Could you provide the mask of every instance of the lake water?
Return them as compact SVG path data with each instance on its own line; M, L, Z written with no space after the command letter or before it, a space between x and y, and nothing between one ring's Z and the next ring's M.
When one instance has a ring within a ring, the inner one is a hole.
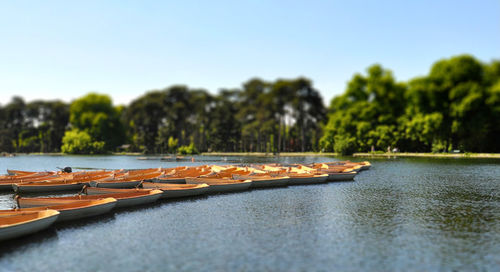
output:
M131 209L119 210L107 215L87 220L56 225L45 231L19 239L0 243L0 271L500 271L500 160L434 159L370 159L374 167L357 175L355 181L248 191L240 193L207 196L173 201L161 201L152 205ZM58 167L121 169L126 168L171 167L179 165L218 164L262 162L315 162L338 160L324 157L264 158L236 157L196 157L194 162L162 162L158 160L139 160L131 156L20 156L12 158L0 158L0 172L10 169L31 170L53 170ZM0 192L0 208L7 209L13 205L13 194Z

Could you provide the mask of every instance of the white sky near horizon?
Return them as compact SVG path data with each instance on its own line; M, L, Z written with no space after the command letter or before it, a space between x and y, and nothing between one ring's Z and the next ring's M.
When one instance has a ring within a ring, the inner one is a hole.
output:
M163 88L176 84L183 84L193 88L203 88L214 94L221 88L237 88L250 78L257 77L267 80L304 76L311 79L327 105L333 96L343 92L347 82L356 72L364 72L368 66L378 63L393 71L398 80L405 81L416 76L427 74L432 64L439 59L467 53L485 62L500 58L500 1L428 1L263 1L187 1L0 1L0 104L5 105L16 95L23 97L26 101L59 99L68 102L91 91L110 94L115 104L126 104L150 90Z

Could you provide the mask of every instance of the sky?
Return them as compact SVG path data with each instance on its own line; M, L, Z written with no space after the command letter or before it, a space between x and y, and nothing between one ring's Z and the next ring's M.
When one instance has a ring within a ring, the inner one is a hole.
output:
M126 104L150 90L160 89L176 84L182 84L194 88L203 88L214 94L221 88L237 88L254 76L271 81L280 78L308 77L321 93L327 106L334 96L342 93L353 74L365 72L368 66L378 63L391 70L398 81L405 81L417 76L426 75L434 61L460 54L470 54L485 62L500 58L500 1L429 0L417 1L376 0L358 1L276 1L272 0L210 1L123 1L0 1L0 104L6 105L16 94L28 101L60 99L67 102L91 92L107 93L111 96L115 104Z

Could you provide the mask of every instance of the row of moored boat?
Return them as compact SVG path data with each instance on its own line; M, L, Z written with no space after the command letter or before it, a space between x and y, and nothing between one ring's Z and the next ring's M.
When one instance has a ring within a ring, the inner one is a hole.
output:
M207 194L235 192L254 188L277 187L292 185L302 185L322 183L330 181L352 181L357 173L370 168L370 162L355 162L345 161L305 165L297 164L293 165L263 164L247 166L230 166L206 165L193 167L159 168L132 170L111 170L85 171L69 173L61 172L35 172L8 170L9 175L0 176L0 189L11 190L19 194L30 193L73 191L81 191L76 195L57 197L15 197L17 208L12 210L0 210L0 240L10 239L39 231L48 227L55 222L73 220L104 214L115 208L131 207L154 202L160 199L169 199Z

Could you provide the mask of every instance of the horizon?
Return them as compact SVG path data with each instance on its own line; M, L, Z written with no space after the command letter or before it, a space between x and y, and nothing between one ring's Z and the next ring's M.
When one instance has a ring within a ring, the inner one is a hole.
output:
M218 1L214 3L198 3L191 1L181 3L131 2L115 2L101 3L97 1L73 3L58 1L39 3L34 1L29 4L5 3L0 18L0 28L6 42L0 43L0 104L5 105L16 95L28 102L36 100L61 100L67 103L90 92L108 94L116 105L125 105L149 91L162 89L175 85L185 85L191 88L207 90L211 94L217 94L220 89L241 88L242 83L256 77L268 81L305 77L311 80L327 106L333 97L344 92L347 83L355 73L365 73L366 68L376 63L392 71L397 81L402 82L428 73L433 63L441 59L468 53L485 63L500 58L497 46L500 42L500 17L497 13L500 3L493 1L474 3L463 1L404 3L389 1L364 3L360 1L345 3L325 1L316 1L306 4L299 2L253 2L233 3L229 1Z

